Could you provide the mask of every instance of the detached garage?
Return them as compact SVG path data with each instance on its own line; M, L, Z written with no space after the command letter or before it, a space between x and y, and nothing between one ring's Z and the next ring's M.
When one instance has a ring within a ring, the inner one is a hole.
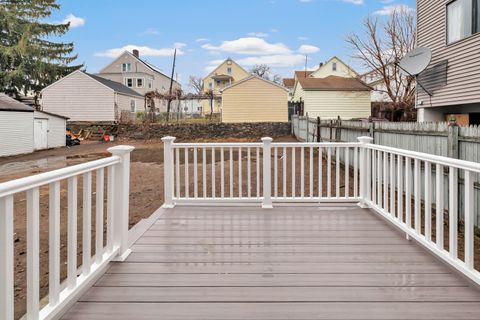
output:
M9 156L30 153L37 150L61 147L65 146L66 142L65 136L66 124L66 118L62 116L36 110L17 101L4 94L0 94L0 156Z
M231 123L254 122L288 122L288 89L280 85L257 76L253 75L226 88L222 92L222 122Z

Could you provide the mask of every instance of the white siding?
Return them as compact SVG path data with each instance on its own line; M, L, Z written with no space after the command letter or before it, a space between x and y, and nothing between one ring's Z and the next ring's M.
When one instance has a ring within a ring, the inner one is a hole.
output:
M346 120L356 118L368 118L371 114L371 101L370 92L360 91L305 91L305 104L304 108L309 117L320 117L323 119L335 119L340 116L341 118Z
M34 151L33 118L33 112L24 112L0 111L0 156L6 156L20 154L30 153Z
M143 98L139 97L135 97L118 93L117 92L116 97L117 113L118 111L117 119L121 121L136 121L136 113L131 113L131 102L133 99L136 103L136 112L145 112L145 103Z
M65 134L66 128L66 119L52 115L47 114L40 111L35 111L34 116L35 119L40 118L44 119L48 119L48 148L52 148L63 147L66 145L66 138Z
M298 81L297 82L294 93L293 92L293 97L292 101L297 102L301 100L299 99L305 100L305 92Z
M69 121L115 121L114 104L114 91L81 72L77 71L46 88L42 93L42 107L44 111L62 115L70 118Z

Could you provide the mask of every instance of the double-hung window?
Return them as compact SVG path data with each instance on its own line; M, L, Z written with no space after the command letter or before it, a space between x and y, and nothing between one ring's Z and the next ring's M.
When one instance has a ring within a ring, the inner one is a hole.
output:
M138 88L143 88L143 78L137 78L136 81L137 82L136 85Z
M123 63L122 66L122 71L125 72L131 72L131 63Z
M450 44L468 37L480 31L480 0L455 0L447 4L447 43Z
M133 78L126 78L125 80L125 84L126 86L131 88L132 86L133 88Z

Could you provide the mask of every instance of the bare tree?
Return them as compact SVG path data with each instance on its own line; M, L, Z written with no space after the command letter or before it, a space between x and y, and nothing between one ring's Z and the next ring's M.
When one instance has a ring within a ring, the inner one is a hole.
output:
M189 79L189 84L191 88L196 92L194 93L200 94L204 91L203 90L204 83L202 78L194 76L190 76Z
M397 63L403 58L405 54L412 50L415 46L416 35L415 30L416 26L414 13L407 9L400 9L395 11L385 20L380 20L375 17L370 16L363 22L363 29L360 34L354 33L348 35L346 40L355 52L353 57L357 59L362 63L364 67L375 72L378 78L385 84L384 88L376 90L386 93L393 103L395 110L410 110L414 108L415 102L415 79L411 77L402 76Z
M279 84L281 84L282 80L282 78L279 74L272 75L272 71L270 67L268 65L264 64L259 64L261 65L256 65L250 69L250 73Z

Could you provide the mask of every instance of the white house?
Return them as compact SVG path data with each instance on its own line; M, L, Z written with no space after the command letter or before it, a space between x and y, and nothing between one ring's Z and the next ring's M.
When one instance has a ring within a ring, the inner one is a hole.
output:
M66 146L66 141L65 135L66 125L66 117L46 112L38 111L11 98L4 94L0 94L0 156L8 156L20 154L30 153L35 150L39 150Z

